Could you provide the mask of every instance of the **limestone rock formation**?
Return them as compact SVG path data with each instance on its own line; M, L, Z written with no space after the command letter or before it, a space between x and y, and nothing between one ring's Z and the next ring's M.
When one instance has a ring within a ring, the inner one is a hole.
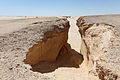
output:
M44 32L45 30L43 38L40 42L36 43L38 44L32 45L34 46L30 48L28 54L27 52L27 56L25 62L26 63L33 65L36 64L41 61L56 61L56 59L59 53L62 48L62 47L66 46L68 37L68 34L69 24L67 20L61 20L59 21L60 20L46 23L48 25L42 25L40 26L47 27L43 29ZM48 31L45 31L46 30L48 29ZM38 25L40 25L39 22ZM44 24L43 22L42 24ZM50 32L49 30L50 28ZM49 23L51 24L48 24Z
M0 34L0 73L3 73L1 74L0 75L0 80L53 80L53 78L45 76L40 73L37 73L30 70L31 66L30 65L33 65L38 63L40 61L55 61L59 53L66 45L68 36L69 22L65 19L63 19L55 17L52 17L48 18L44 18L28 19L12 20L0 21L3 27L4 26L3 28L7 26L6 24L9 24L10 27L14 26L15 27L19 26L23 28L13 31L14 32L10 31L9 33L4 34ZM2 23L7 23L3 25ZM9 23L12 22L12 24ZM25 64L26 63L28 63L29 64ZM25 63L23 62L25 61Z
M120 15L104 15L102 16L87 16L81 17L77 20L77 24L79 28L79 30L81 34L82 38L81 53L83 54L84 58L85 61L84 61L87 66L90 67L89 72L89 74L91 74L98 77L101 80L120 80Z

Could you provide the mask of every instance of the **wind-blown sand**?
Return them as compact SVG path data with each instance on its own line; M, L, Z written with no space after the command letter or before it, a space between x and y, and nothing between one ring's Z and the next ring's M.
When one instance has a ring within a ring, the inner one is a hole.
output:
M78 30L80 29L76 26L76 19L77 21L78 17L72 17L67 19L69 20L67 21L70 21L70 27L68 35L69 35L68 39L68 43L72 46L70 47L80 53L81 37L81 36Z

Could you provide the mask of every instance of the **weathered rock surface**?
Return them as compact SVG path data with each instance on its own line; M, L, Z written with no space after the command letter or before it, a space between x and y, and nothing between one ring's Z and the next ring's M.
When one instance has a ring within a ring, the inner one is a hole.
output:
M21 26L25 26L20 30L16 30L16 31L0 35L0 72L1 72L0 76L0 80L53 80L53 78L45 76L40 73L37 73L30 70L31 66L24 64L27 63L31 65L37 64L40 61L55 61L60 51L66 46L68 35L69 23L66 19L62 19L58 18L55 17L55 18L44 19L43 21L39 18L35 19L11 20L9 22L13 21L20 23L21 21L21 23L25 21L27 24L27 20L28 20L28 24L26 25L22 24ZM2 21L0 22L4 22L6 21ZM30 22L31 20L31 24ZM16 22L15 24L17 24ZM25 60L25 63L24 62Z
M89 72L89 74L91 74L98 77L101 80L120 80L120 15L105 15L103 16L88 16L80 17L77 21L77 25L79 26L79 30L81 34L82 38L81 53L83 54L84 58L85 61L84 61L87 66L90 67Z
M44 32L45 30L44 35L42 41L39 42L31 48L30 47L28 54L27 52L27 56L25 62L26 63L33 65L36 64L41 61L56 61L56 59L59 53L62 48L62 47L66 46L68 37L68 34L69 24L67 20L65 21L66 20L61 20L56 22L52 21L54 22L48 22L51 24L47 25L49 24L45 25L41 25L41 27L42 26L47 28L44 28ZM40 24L38 22L38 25L40 25ZM35 32L37 31L36 29ZM50 28L50 32L49 30ZM48 31L45 31L46 30Z

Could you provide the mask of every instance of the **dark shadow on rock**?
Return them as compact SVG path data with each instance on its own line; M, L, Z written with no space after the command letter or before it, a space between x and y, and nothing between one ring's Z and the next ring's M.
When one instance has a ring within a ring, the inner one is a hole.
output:
M68 44L69 47L68 50L69 48L68 53L64 54L60 54L55 62L44 62L44 61L37 63L39 64L33 65L31 70L35 72L46 73L54 71L58 68L63 67L65 67L72 68L70 67L79 68L79 66L83 61L83 56L74 50L70 48L70 45Z

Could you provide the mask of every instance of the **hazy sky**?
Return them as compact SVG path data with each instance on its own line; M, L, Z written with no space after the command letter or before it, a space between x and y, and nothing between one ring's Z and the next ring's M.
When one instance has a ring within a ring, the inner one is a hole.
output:
M0 0L0 15L3 16L63 16L67 15L78 16L84 15L105 14L120 14L120 0Z

